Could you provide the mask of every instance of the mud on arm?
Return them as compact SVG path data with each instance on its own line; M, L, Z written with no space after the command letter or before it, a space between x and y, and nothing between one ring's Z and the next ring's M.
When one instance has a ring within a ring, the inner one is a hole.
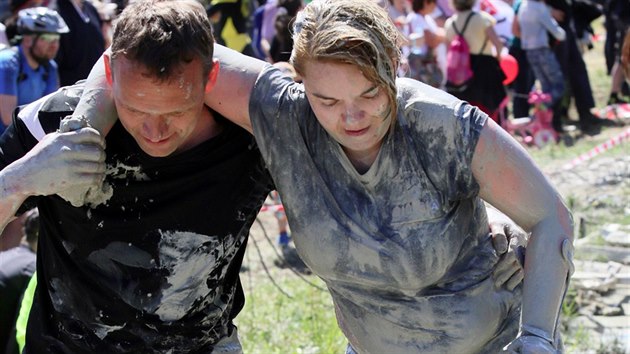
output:
M521 336L540 339L549 349L557 347L559 337L557 331L557 321L571 271L571 257L573 237L573 223L571 214L556 190L538 168L522 146L492 120L488 120L482 131L473 159L473 173L480 186L480 197L510 217L525 230L531 233L525 259L525 273L521 325Z

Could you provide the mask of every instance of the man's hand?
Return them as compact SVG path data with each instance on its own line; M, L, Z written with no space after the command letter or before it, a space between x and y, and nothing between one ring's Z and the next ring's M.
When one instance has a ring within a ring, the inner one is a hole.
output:
M523 267L525 247L528 235L509 218L495 210L488 208L488 214L491 234L494 248L500 259L493 273L496 288L503 287L511 291L523 281L524 277Z
M59 193L73 188L89 186L97 186L101 185L105 175L105 143L99 132L92 128L85 128L74 131L63 133L56 132L47 135L30 151L23 157L15 162L21 178L20 189L25 195L50 195Z

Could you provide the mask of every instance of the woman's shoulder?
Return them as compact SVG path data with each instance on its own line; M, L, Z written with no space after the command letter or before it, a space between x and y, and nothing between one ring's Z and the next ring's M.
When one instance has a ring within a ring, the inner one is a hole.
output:
M439 122L447 117L454 117L456 114L456 108L461 101L447 92L422 83L416 80L407 78L397 78L398 98L398 109L406 118L410 124L417 125L422 121L426 123L435 120Z

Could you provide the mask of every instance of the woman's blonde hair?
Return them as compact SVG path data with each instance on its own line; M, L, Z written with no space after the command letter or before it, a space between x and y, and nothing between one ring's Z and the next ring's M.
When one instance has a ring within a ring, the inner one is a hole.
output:
M298 14L295 22L293 38L294 46L290 61L299 75L304 77L304 66L309 61L327 61L350 64L357 66L366 78L380 87L386 88L391 106L392 117L395 117L397 109L396 98L396 73L400 57L399 46L402 40L399 32L394 25L385 10L373 0L314 0Z

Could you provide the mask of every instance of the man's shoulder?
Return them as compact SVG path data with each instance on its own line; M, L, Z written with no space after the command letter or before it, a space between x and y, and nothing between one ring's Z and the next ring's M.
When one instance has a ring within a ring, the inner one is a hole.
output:
M54 131L58 129L59 123L64 117L73 113L74 109L78 103L83 90L83 84L64 87L29 104L20 107L17 117L35 138L39 140L46 134Z
M79 83L71 86L65 86L47 96L39 109L39 113L54 114L56 113L71 114L78 103L82 94L84 87L83 83Z

